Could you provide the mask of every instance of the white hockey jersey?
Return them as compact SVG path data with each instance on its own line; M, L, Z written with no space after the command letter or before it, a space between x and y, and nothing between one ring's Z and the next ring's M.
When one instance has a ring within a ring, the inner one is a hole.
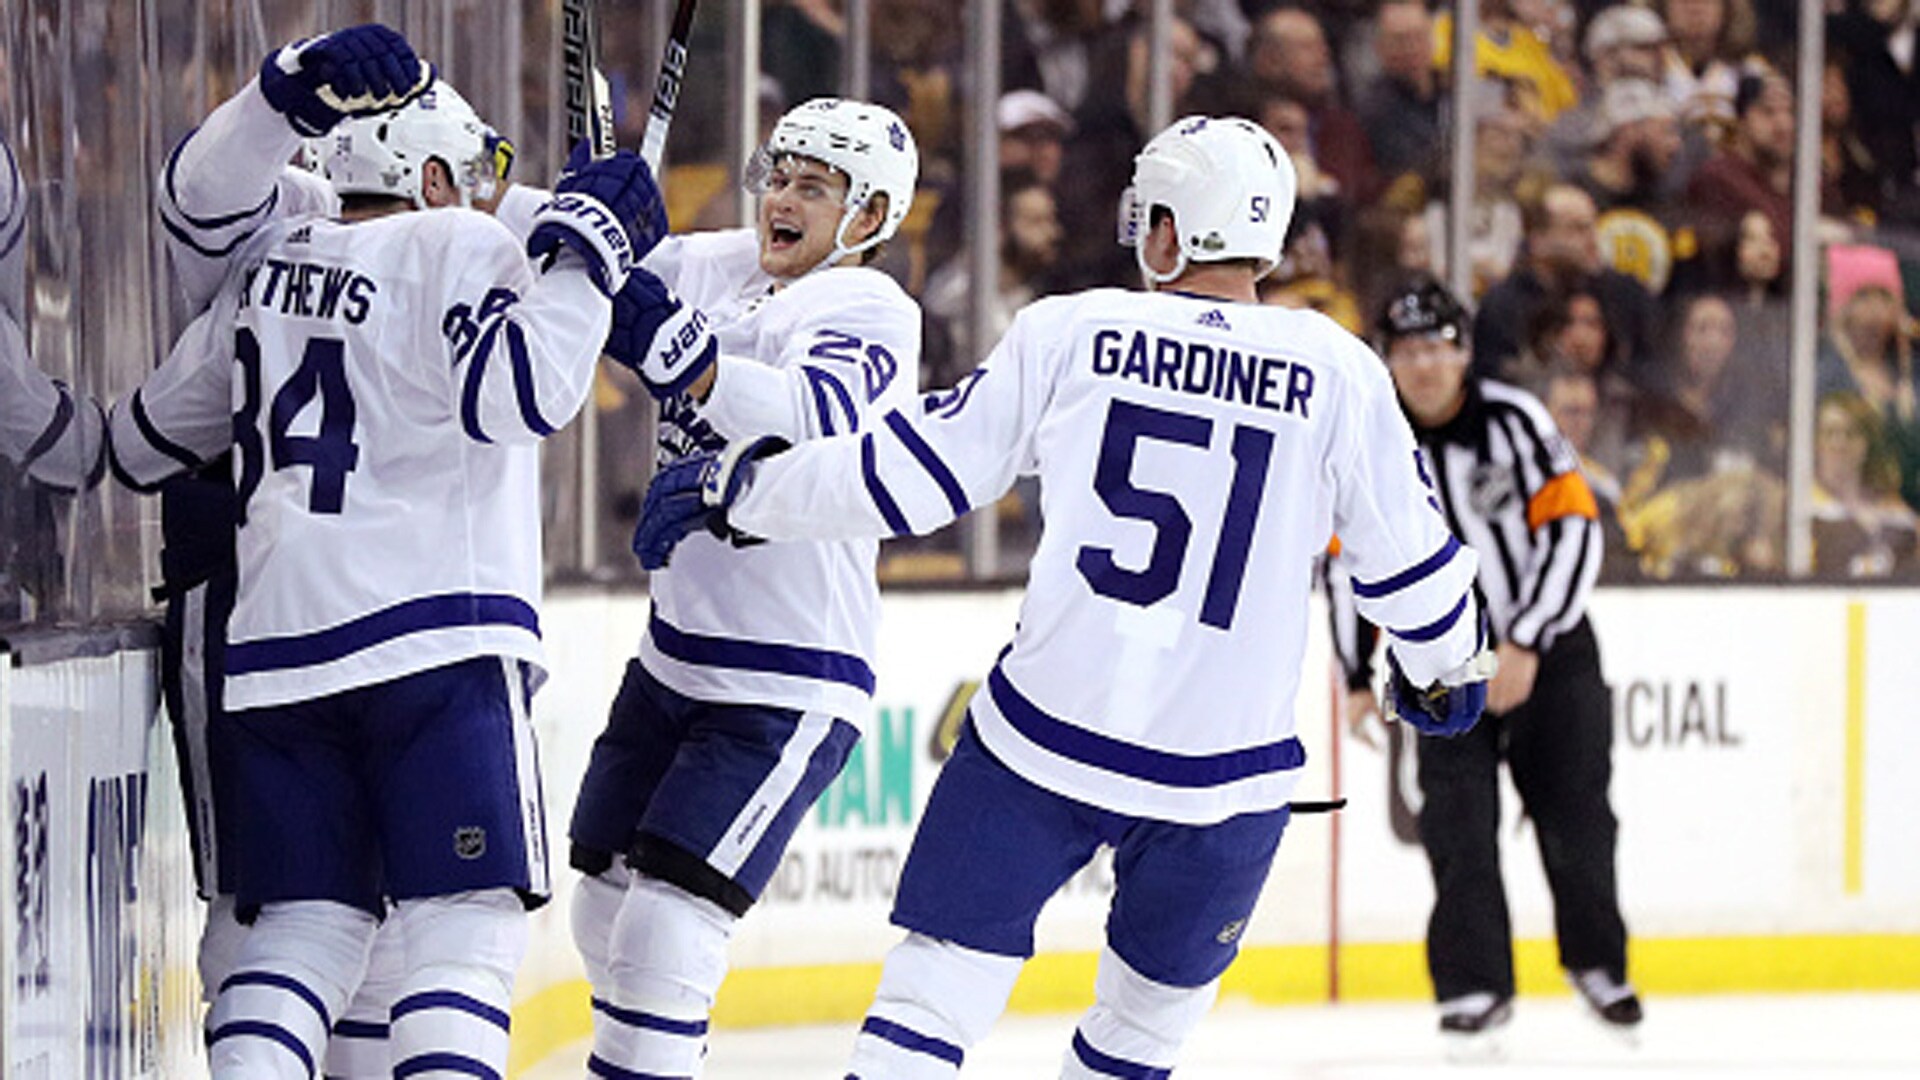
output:
M888 413L859 437L816 442L766 460L730 515L736 529L761 537L850 537L925 532L998 497L1023 473L1041 477L1043 529L1015 637L971 704L972 721L991 752L1030 781L1069 797L1121 813L1198 824L1287 803L1304 757L1292 716L1302 668L1312 564L1335 530L1366 589L1362 610L1400 636L1394 648L1412 680L1427 685L1475 652L1474 557L1449 534L1421 474L1414 443L1381 361L1322 315L1179 295L1103 290L1040 301L1026 308L985 363L951 390L925 396L917 409Z
M662 403L658 460L666 462L693 450L720 448L730 439L775 434L794 442L868 429L872 418L908 404L919 389L920 315L915 303L884 273L865 267L838 267L815 271L778 290L758 265L755 233L741 229L668 238L645 261L686 302L703 308L713 320L722 358L709 399L697 408L684 396ZM690 538L675 551L671 566L651 577L652 615L639 657L649 672L675 691L700 700L755 703L827 713L864 726L874 688L873 659L879 611L875 538L737 547L704 534Z
M569 420L585 400L609 323L609 304L571 255L536 280L517 240L500 223L477 211L442 209L403 213L352 224L317 218L272 223L247 245L208 310L188 328L165 363L113 414L111 434L118 467L137 482L151 483L233 446L244 518L236 539L241 581L227 649L226 703L239 710L320 696L481 655L504 655L540 664L538 610L541 576L537 441Z
M32 360L22 326L25 316L24 278L27 192L10 147L0 138L0 453L38 482L63 490L78 490L98 480L103 444L103 418L99 405L89 397L76 397L65 383L47 376Z

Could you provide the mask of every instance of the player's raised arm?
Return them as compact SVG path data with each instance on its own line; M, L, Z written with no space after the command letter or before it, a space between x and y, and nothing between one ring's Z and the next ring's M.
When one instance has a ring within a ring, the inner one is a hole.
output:
M658 187L643 161L628 150L609 159L579 162L557 185L555 197L535 214L526 247L540 268L530 271L519 251L506 244L505 227L476 230L482 246L457 257L461 266L442 326L463 429L479 442L525 442L549 436L578 412L592 386L595 366L610 325L609 296L619 292L650 244L666 231Z
M325 136L343 119L389 111L415 98L432 83L432 70L397 32L377 24L352 27L278 49L264 60L259 77L217 108L176 147L163 166L159 184L159 210L174 265L192 308L202 308L211 298L234 251L261 226L275 218L332 208L331 194L324 183L288 164L304 139Z

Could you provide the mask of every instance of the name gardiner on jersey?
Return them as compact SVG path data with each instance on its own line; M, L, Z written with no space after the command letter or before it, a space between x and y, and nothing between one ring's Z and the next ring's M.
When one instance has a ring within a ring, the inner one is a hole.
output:
M371 278L347 268L315 263L268 258L262 265L249 269L244 275L240 298L242 307L258 306L263 309L277 309L280 314L331 320L338 316L355 326L365 321L378 286Z
M1105 328L1095 331L1092 342L1092 373L1136 382L1146 386L1243 404L1306 419L1315 381L1314 372L1304 364L1272 356L1262 356L1208 343L1155 335L1137 329L1129 336L1118 329Z

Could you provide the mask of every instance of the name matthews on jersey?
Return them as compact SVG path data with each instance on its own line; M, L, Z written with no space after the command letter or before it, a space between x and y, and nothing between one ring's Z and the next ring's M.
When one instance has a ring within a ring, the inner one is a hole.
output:
M262 265L250 268L245 272L240 297L241 307L258 306L263 309L277 309L279 314L332 320L337 314L351 324L360 325L367 316L371 300L378 290L377 284L370 278L349 268L269 258Z
M1148 386L1238 403L1306 418L1315 380L1313 371L1303 364L1196 341L1160 336L1136 329L1129 335L1111 327L1094 331L1092 342L1092 370L1095 375L1121 378Z

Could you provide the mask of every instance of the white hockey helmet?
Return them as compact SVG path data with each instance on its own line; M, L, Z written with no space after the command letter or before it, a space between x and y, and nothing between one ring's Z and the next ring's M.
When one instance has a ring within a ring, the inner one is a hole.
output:
M1278 264L1297 198L1297 178L1289 156L1276 139L1261 126L1246 119L1190 116L1179 120L1154 137L1136 157L1133 182L1122 201L1121 242L1134 247L1144 276L1157 285L1184 274L1188 263L1252 258L1257 261L1256 278L1268 275ZM1181 248L1173 270L1158 274L1145 263L1143 244L1155 206L1170 210Z
M322 158L323 170L338 195L369 194L397 196L422 209L423 174L426 161L437 158L447 167L463 206L471 206L474 199L491 197L500 179L493 148L498 138L460 94L444 81L436 81L430 89L400 108L373 116L347 119L334 129Z
M835 98L817 98L792 108L780 118L766 144L757 153L747 172L749 187L757 190L775 161L789 154L813 159L840 171L848 178L848 190L829 265L891 239L909 212L917 182L919 158L916 144L905 123L890 109L876 104ZM858 244L847 247L844 238L855 217L878 193L887 195L887 212L875 234Z

